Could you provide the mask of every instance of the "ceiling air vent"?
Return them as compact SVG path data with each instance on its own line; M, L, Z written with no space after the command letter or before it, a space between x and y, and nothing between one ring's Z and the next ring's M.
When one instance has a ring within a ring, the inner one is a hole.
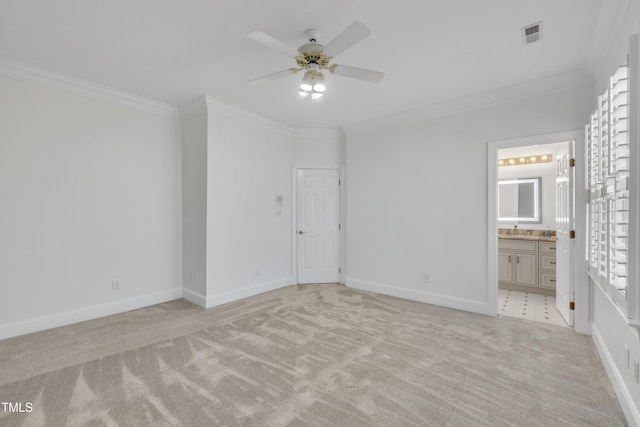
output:
M541 39L542 37L542 22L538 22L536 23L522 28L523 40L525 45L533 43Z

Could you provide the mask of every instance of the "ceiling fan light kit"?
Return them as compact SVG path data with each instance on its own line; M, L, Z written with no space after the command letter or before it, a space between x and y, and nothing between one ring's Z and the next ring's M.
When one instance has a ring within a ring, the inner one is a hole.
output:
M325 47L316 41L320 36L320 31L312 29L305 31L305 35L310 42L299 47L297 51L282 42L263 32L253 32L246 35L250 38L275 50L280 51L295 59L299 68L293 68L274 73L247 82L253 85L276 79L290 74L294 74L300 71L305 71L301 80L298 93L302 96L317 100L321 98L326 89L325 77L321 70L325 70L331 73L374 83L380 82L384 76L384 73L360 68L335 64L329 65L330 61L341 52L352 46L369 35L370 31L362 24L356 21L347 28Z
M309 70L305 72L300 84L298 93L302 96L307 96L311 95L311 99L319 99L323 96L323 92L325 91L326 87L324 83L324 75L318 71L313 70L309 69Z
M313 90L314 90L318 92L324 92L326 88L324 81L325 81L324 76L322 73L318 72L316 77L314 78L313 83Z

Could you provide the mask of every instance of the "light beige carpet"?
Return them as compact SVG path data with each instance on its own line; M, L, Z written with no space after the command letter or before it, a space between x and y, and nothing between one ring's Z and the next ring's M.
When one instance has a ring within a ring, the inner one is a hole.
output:
M0 402L32 402L31 413L0 412L0 426L213 426L325 426L622 426L626 423L590 337L577 335L570 329L503 317L493 318L349 289L339 285L293 286L208 310L180 300L105 318L0 341Z

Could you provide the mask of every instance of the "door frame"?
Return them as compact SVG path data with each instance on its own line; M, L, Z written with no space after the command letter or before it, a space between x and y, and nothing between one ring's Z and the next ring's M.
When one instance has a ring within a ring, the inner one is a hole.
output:
M317 165L293 163L291 169L291 202L291 245L292 249L291 254L291 270L292 284L298 285L298 239L297 235L298 215L298 202L297 198L298 190L297 180L298 170L310 169L319 170L337 170L340 182L338 189L339 209L338 216L341 226L338 233L339 245L339 260L340 264L339 281L340 284L345 284L346 270L346 250L345 245L346 241L345 237L346 229L346 203L345 176L344 165L337 164L331 165Z
M581 190L585 188L584 163L584 129L561 132L488 142L487 165L488 185L488 270L487 285L488 304L491 314L498 315L498 239L497 202L498 153L500 149L568 141L574 141L574 156L576 163L574 186L575 190L575 225L576 235L571 268L574 293L575 308L574 315L574 327L577 333L591 335L591 317L592 295L590 283L587 277L587 269L585 256L586 246L586 191Z

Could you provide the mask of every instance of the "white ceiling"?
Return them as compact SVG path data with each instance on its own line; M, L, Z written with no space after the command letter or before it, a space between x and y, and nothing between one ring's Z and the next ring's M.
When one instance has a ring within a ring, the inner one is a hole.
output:
M501 88L570 73L594 75L611 25L610 10L619 1L583 0L439 0L326 0L322 2L303 0L240 0L236 1L194 0L1 0L0 5L0 56L38 66L178 106L204 94L297 128L338 128ZM257 87L245 85L247 80L295 66L293 60L244 36L259 29L295 48L306 42L303 31L312 27L322 32L320 43L326 44L356 19L366 25L373 34L337 57L333 62L386 72L384 80L377 85L328 74L326 96L318 103L299 97L296 90L300 74ZM529 46L522 45L521 27L543 20L543 40Z

